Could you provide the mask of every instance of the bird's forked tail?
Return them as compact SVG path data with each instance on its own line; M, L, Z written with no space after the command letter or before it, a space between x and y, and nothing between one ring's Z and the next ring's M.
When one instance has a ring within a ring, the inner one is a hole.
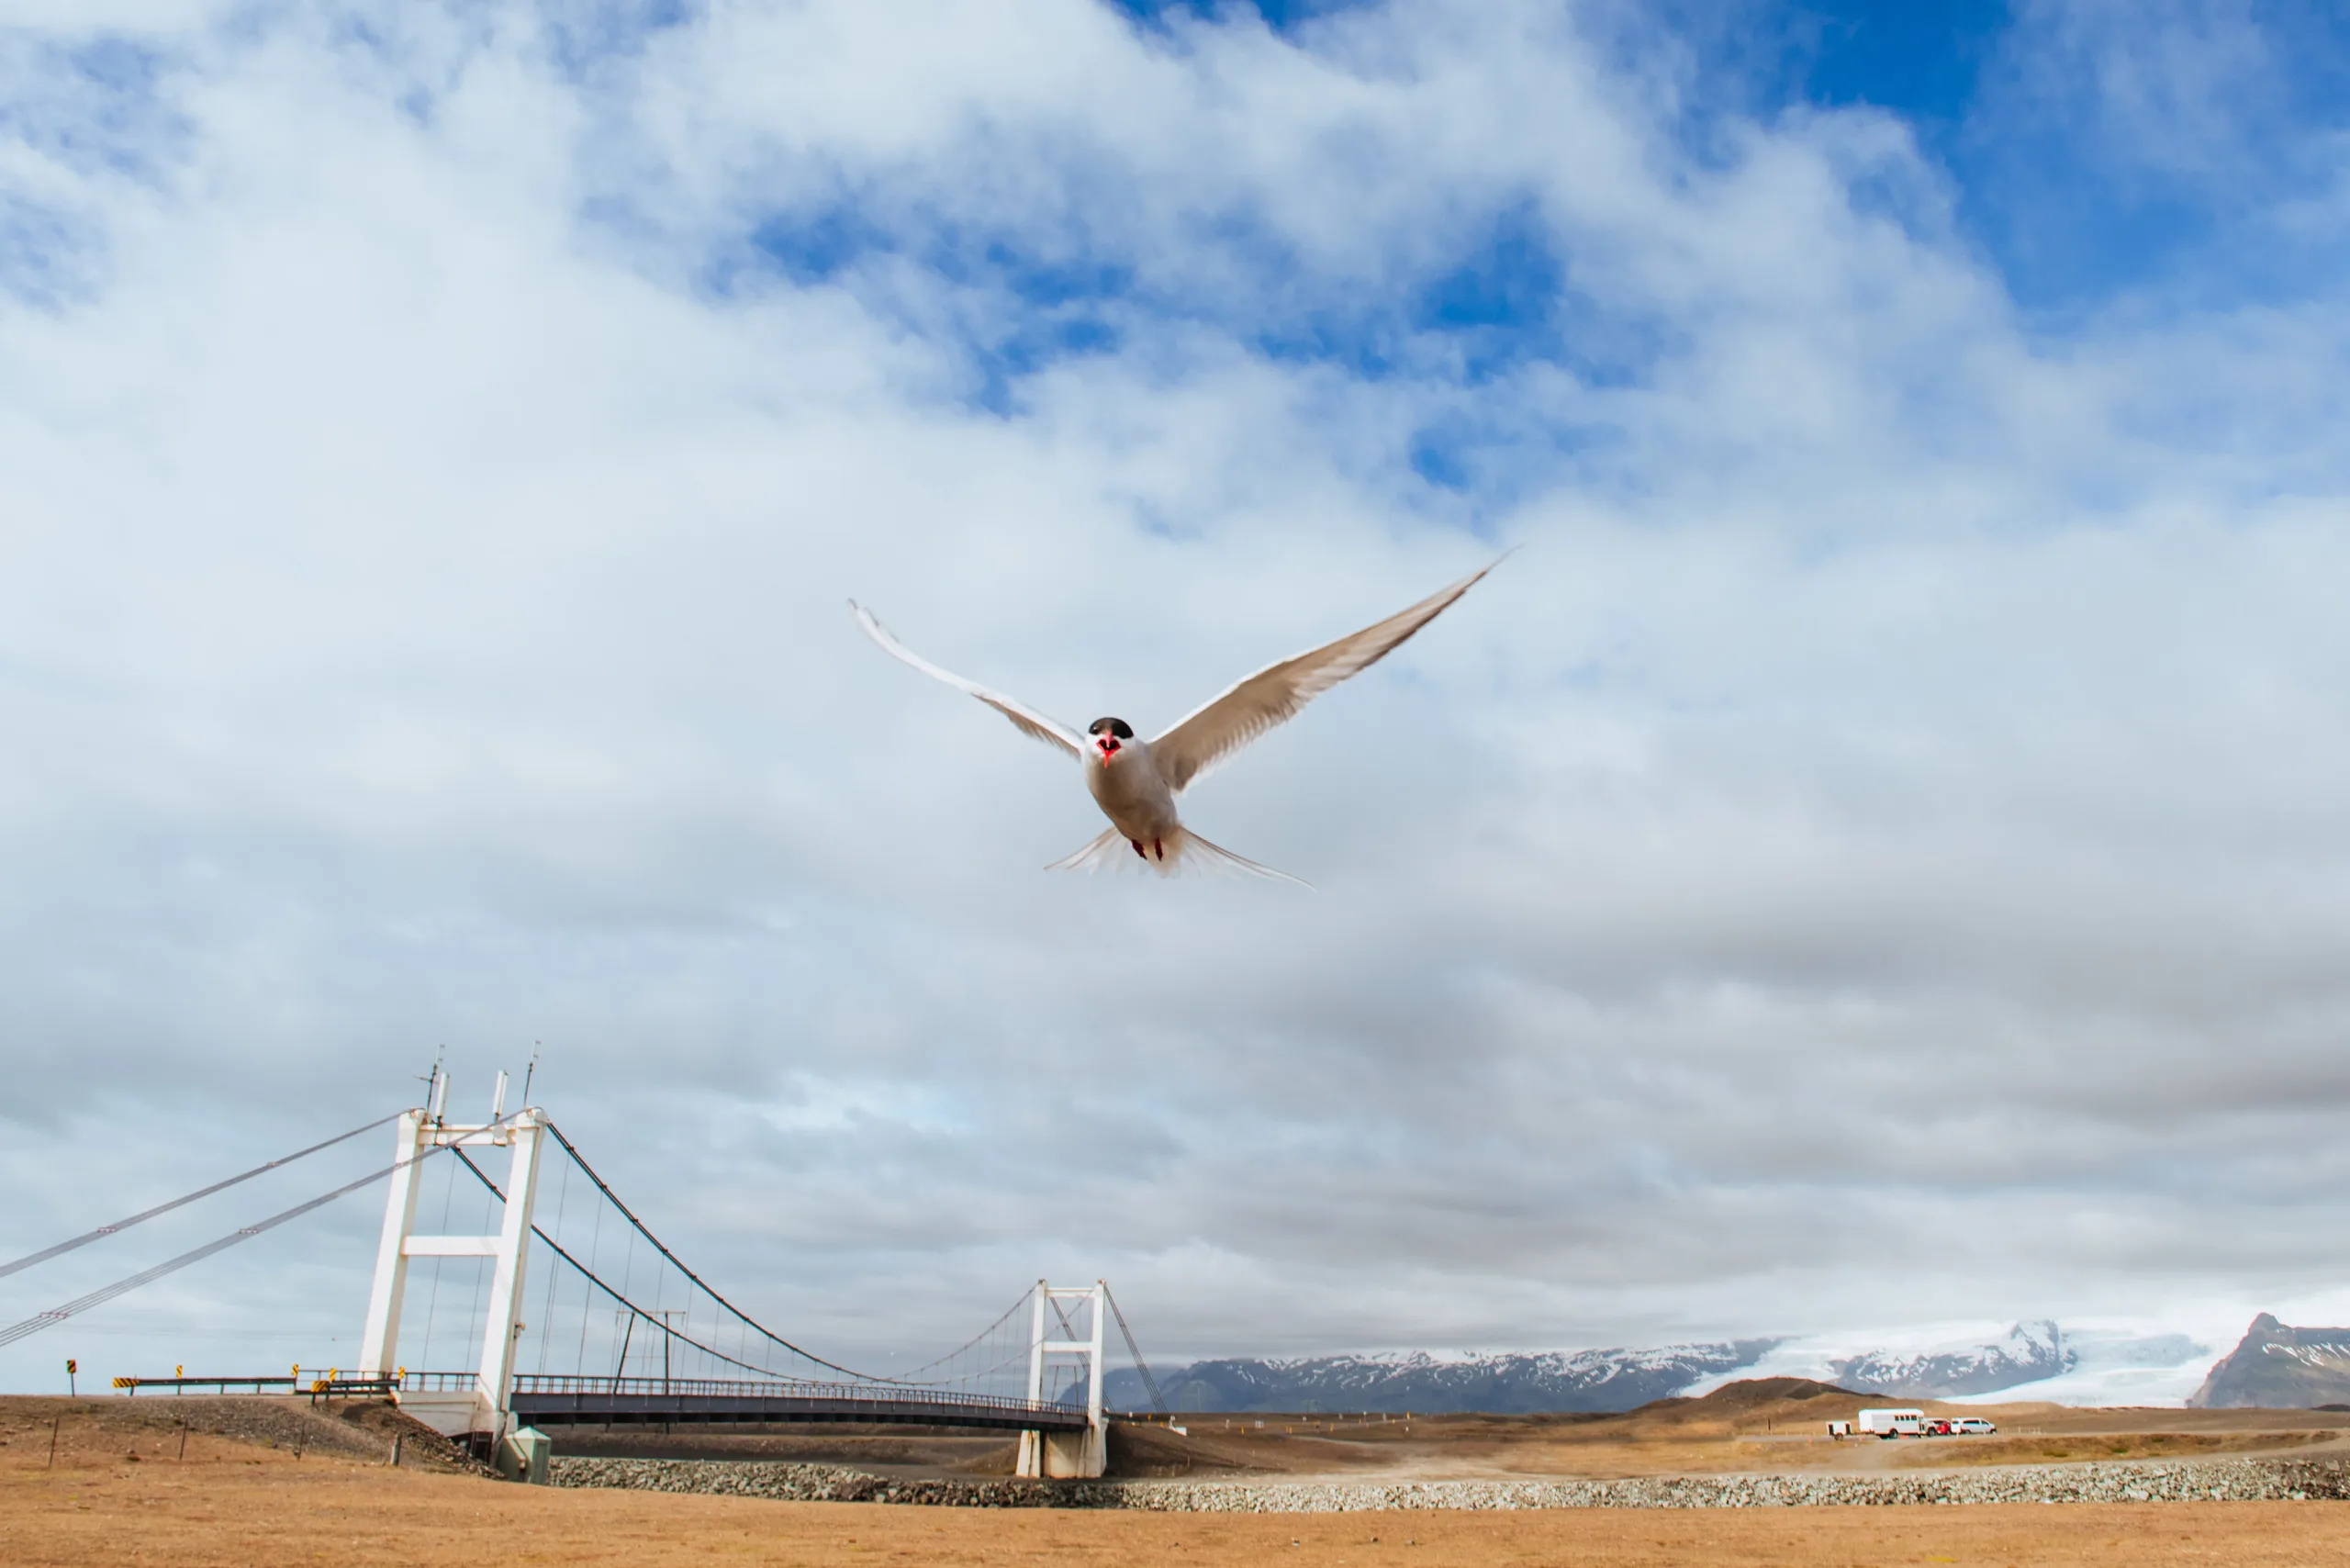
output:
M1046 867L1046 870L1119 870L1131 862L1164 876L1175 876L1188 868L1213 873L1249 875L1310 888L1312 883L1228 851L1188 829L1179 826L1158 846L1163 854L1136 857L1130 844L1113 825L1070 855Z

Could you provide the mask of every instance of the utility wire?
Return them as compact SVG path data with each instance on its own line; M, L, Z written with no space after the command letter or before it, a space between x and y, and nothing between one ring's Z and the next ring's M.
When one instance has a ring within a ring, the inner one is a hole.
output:
M386 1125L404 1113L397 1112L364 1126L114 1223L31 1254L0 1265L0 1278L4 1278L181 1207Z

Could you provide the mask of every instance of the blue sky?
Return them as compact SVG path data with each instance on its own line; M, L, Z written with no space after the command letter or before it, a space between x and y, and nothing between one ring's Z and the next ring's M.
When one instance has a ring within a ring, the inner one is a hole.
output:
M546 1103L640 1208L785 1327L844 1354L941 1339L1036 1275L1108 1276L1169 1352L1617 1344L1841 1328L1856 1284L1899 1266L1954 1319L2058 1318L2229 1335L2255 1309L2340 1320L2350 1287L2306 1242L2343 1226L2341 859L2350 849L2344 510L2344 32L2318 6L2066 0L2007 7L1441 3L1123 11L1085 0L602 6L57 3L18 6L0 40L0 993L7 996L0 1255L102 1222L319 1115L354 1125L448 1046L463 1095L542 1043ZM1509 563L1438 626L1202 787L1201 830L1323 889L1303 904L1234 887L1044 877L1096 828L1075 782L990 715L874 655L842 608L855 596L926 655L1076 722L1120 711L1147 733L1246 669L1408 603L1513 546ZM372 1217L322 1217L269 1303L331 1365ZM106 1331L128 1358L249 1319L251 1276L190 1271ZM1077 1128L1115 1143L1078 1179L1017 1157ZM1924 1153L1888 1172L1870 1135L1890 1127Z
M2344 128L2350 94L2350 41L2329 7L2310 4L2160 6L2150 8L2015 5L2004 0L1764 4L1758 0L1697 0L1640 8L1638 21L1619 24L1636 45L1684 51L1697 74L1690 118L1700 128L1719 114L1782 114L1805 107L1882 110L1898 118L1953 183L1960 228L1994 262L2020 306L2057 313L2090 308L2120 293L2188 282L2209 294L2264 297L2310 282L2332 252L2280 258L2212 254L2247 205L2329 174L2319 143ZM1256 17L1292 38L1355 6L1146 4L1121 7L1148 24ZM2163 147L2135 140L2133 112L2216 110L2225 124L2200 150L2227 169L2180 168ZM2208 47L2214 60L2159 59L2172 42L2188 53Z

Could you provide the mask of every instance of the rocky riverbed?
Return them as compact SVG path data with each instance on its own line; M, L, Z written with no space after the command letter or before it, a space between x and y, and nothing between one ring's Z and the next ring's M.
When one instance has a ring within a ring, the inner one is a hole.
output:
M1103 1508L1181 1512L1314 1513L1401 1509L1676 1508L2177 1501L2255 1501L2350 1498L2350 1462L2250 1460L2023 1466L1984 1472L1905 1475L1751 1475L1578 1481L1457 1481L1410 1483L1275 1481L1181 1482L1158 1481L1036 1483L1009 1480L895 1479L822 1464L558 1457L550 1463L550 1482L560 1486L761 1496L784 1500L878 1502L951 1506Z

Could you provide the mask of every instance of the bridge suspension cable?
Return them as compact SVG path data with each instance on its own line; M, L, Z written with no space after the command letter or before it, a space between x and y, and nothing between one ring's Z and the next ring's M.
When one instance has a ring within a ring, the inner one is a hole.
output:
M1132 1331L1105 1282L1103 1286L1103 1295L1124 1338L1134 1364L1152 1399L1155 1411L1161 1415L1169 1414L1165 1399L1142 1353Z
M131 1227L384 1126L397 1118L401 1113L396 1112L358 1127L151 1208L46 1249L0 1265L0 1278L4 1278Z
M677 1341L723 1362L769 1378L775 1374L769 1368L738 1359L694 1338L668 1324L658 1308L648 1310L639 1305L576 1257L545 1230L534 1224L532 1228L534 1236L596 1288L605 1293L621 1308L633 1315L631 1326L641 1319ZM460 1159L495 1197L503 1202L504 1193L462 1148L455 1150ZM848 1372L801 1350L770 1334L767 1338L816 1363L836 1371ZM875 1381L861 1373L847 1372L861 1381ZM552 1282L551 1279L548 1311L552 1311ZM622 1356L627 1356L624 1339Z
M946 1386L954 1381L967 1381L973 1376L1002 1370L1013 1363L1013 1357L975 1373L934 1383L917 1383L912 1382L919 1374L950 1363L968 1351L981 1345L1030 1305L1033 1287L1029 1291L1024 1291L999 1318L961 1345L941 1356L889 1381L912 1386ZM1026 1352L1024 1342L1016 1356L1024 1363Z
M734 1306L678 1259L612 1191L554 1123L547 1122L548 1131L607 1200L666 1260L744 1327L777 1346L818 1365L860 1381L888 1381L842 1366L818 1356L771 1332ZM487 1184L489 1180L476 1168L476 1172Z
M810 1352L752 1319L686 1266L611 1190L551 1121L547 1128L578 1168L657 1254L732 1317L739 1328L817 1366L863 1383L892 1387L943 1389L1024 1365L1028 1352L1024 1337L989 1366L933 1381L918 1381L920 1374L949 1364L998 1334L1031 1300L1025 1292L992 1323L961 1346L901 1376L858 1372ZM675 1342L733 1367L767 1377L777 1376L773 1367L744 1360L677 1328L669 1319L677 1311L639 1305L623 1286L615 1286L541 1226L533 1224L532 1233L587 1282L630 1315L619 1356L624 1366L638 1322ZM498 1185L463 1148L456 1149L459 1159L490 1194L502 1202L504 1195ZM553 1312L554 1281L550 1276L544 1313Z
M434 1149L410 1157L196 1249L0 1330L0 1347L4 1347L278 1226L393 1174L404 1167L429 1158Z

